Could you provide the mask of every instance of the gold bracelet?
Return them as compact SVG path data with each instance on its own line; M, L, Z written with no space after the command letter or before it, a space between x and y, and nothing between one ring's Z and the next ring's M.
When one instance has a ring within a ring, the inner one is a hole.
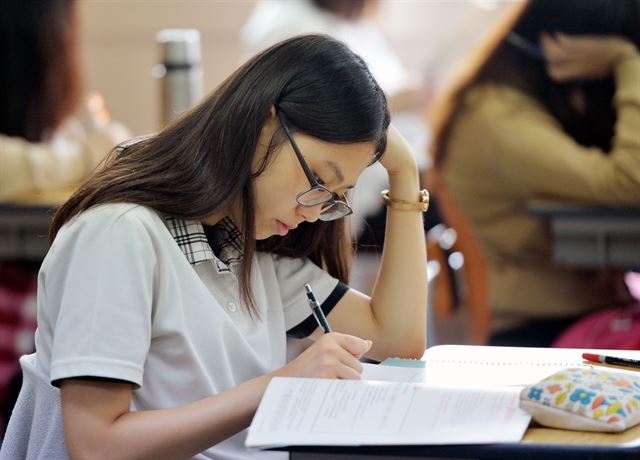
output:
M427 212L429 205L429 193L425 188L419 191L418 202L408 202L406 201L393 199L389 197L389 190L383 190L381 193L382 202L387 206L392 209L404 211L416 211Z

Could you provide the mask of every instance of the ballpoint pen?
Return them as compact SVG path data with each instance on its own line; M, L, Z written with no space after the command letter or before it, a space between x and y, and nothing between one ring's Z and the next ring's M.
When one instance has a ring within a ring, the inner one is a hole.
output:
M636 368L640 368L640 360L631 359L597 354L587 353L582 354L583 359L590 361L608 364L624 366Z
M307 282L304 286L308 301L313 315L321 328L323 329L324 333L330 333L331 329L327 320L309 284Z

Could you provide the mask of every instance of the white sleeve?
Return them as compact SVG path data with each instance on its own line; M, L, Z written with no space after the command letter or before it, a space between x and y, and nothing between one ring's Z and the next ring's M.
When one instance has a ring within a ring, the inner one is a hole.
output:
M279 256L274 256L275 269L284 308L285 324L287 331L304 320L311 315L303 285L309 282L319 303L323 303L337 286L339 281L320 268L307 258L291 258Z
M43 326L52 328L51 372L50 377L52 382L71 377L89 376L119 379L141 385L145 360L150 346L154 297L156 259L151 236L140 220L132 213L116 209L107 211L107 215L90 212L80 216L60 231L43 266L39 288L44 290L39 308L43 310Z

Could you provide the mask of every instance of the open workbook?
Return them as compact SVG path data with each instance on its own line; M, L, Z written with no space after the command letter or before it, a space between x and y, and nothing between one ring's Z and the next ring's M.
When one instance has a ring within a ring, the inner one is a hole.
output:
M397 372L386 372L385 366L368 366L363 374L364 379L398 380L421 382L449 387L454 386L493 387L498 386L515 386L522 387L536 382L559 370L570 367L593 367L593 363L582 359L582 353L587 352L636 359L640 358L640 351L569 349L557 348L507 347L452 345L440 345L427 349L421 360L425 365L418 367L407 367L411 360L388 360L384 363L396 363L407 368ZM621 368L615 369L621 372L638 372Z
M586 350L445 345L429 348L421 361L389 360L387 365L365 365L363 379L358 381L325 379L275 378L269 385L249 430L246 446L263 448L290 445L355 445L468 444L518 442L526 430L531 418L518 407L518 395L521 388L544 378L557 370L569 367L593 365L581 359L581 353ZM615 351L615 355L638 359L640 352Z

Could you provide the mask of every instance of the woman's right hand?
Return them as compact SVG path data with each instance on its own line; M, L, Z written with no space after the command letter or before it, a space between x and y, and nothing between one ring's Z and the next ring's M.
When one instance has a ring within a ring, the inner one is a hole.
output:
M598 79L608 77L612 73L615 62L620 59L637 54L639 50L629 41L621 37L613 36L599 36L591 35L571 36L560 33L553 34L543 33L540 37L540 42L547 64L547 70L549 75L554 81L561 82L579 79Z
M274 376L324 378L353 379L360 379L363 367L358 359L371 348L372 342L354 336L333 332L322 336L296 358L285 366L273 373Z

